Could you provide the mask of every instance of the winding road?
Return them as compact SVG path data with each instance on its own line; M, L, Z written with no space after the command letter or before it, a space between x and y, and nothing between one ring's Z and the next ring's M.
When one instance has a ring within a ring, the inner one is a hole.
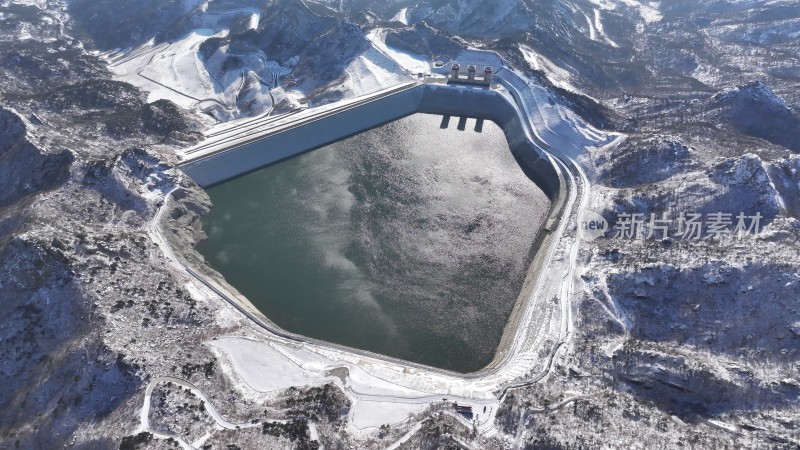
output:
M213 404L201 390L191 383L185 380L173 377L161 376L151 380L146 389L143 405L140 414L140 431L145 431L149 432L159 439L166 439L170 438L174 439L185 449L195 449L201 446L207 438L211 436L211 432L207 432L205 436L193 443L186 442L183 438L176 434L156 430L151 426L149 418L151 407L152 391L160 384L164 384L171 383L188 389L203 402L205 410L216 423L218 429L224 429L233 430L258 427L265 423L274 423L278 424L287 423L289 420L265 420L253 421L242 423L234 423L227 420L217 411Z

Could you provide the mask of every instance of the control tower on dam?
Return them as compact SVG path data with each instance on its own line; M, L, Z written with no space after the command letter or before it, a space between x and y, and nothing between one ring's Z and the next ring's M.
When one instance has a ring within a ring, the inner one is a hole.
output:
M317 108L313 108L270 118L257 119L229 126L207 135L207 140L183 152L180 167L201 186L208 187L318 148L415 113L425 113L445 116L444 125L448 116L493 121L503 130L513 155L526 175L553 201L562 195L564 180L553 159L533 142L526 131L525 119L513 100L495 90L457 84L423 84L413 82L380 91L371 95Z

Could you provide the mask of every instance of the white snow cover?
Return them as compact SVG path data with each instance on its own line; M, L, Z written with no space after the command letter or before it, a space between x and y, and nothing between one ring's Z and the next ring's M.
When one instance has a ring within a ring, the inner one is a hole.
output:
M300 346L278 346L241 338L225 338L212 341L207 344L223 351L228 357L237 375L252 389L259 392L275 392L293 387L318 386L327 383L335 383L344 389L350 396L353 403L351 410L351 425L361 430L399 423L424 410L432 400L427 394L382 379L368 373L358 366L325 358ZM344 367L348 369L347 385L343 384L340 378L331 374L330 370L338 367Z
M594 26L597 32L602 39L607 43L613 47L617 48L620 46L610 38L605 32L603 24L601 20L601 13L599 9L593 9L594 21Z
M204 27L195 29L179 40L170 44L156 44L152 41L134 49L128 49L104 55L117 79L128 82L148 92L148 103L165 98L187 109L196 109L212 113L218 120L227 121L241 117L256 116L269 113L274 104L287 100L301 107L297 100L307 96L303 91L286 92L273 82L291 72L291 67L298 62L296 56L283 64L269 59L261 51L233 54L227 46L219 49L205 61L201 60L198 51L200 45L209 38L226 36L229 31L221 26L232 16L249 16L251 29L258 26L260 16L257 10L244 8L217 12L206 12L198 18L198 23ZM383 30L377 29L366 36L373 46L352 60L345 68L347 78L343 87L353 97L367 94L408 81L408 74L430 73L430 65L425 57L401 51L385 44ZM225 61L232 56L239 58L246 69L225 70Z
M361 401L355 406L353 414L353 425L360 429L372 428L379 427L384 424L393 425L404 421L423 411L425 407L424 405L403 403L387 402Z
M410 53L388 46L385 42L385 37L386 31L378 28L370 31L366 36L370 41L374 47L396 62L401 67L412 74L421 73L425 74L430 73L431 68L427 58L423 56Z
M620 135L599 130L584 121L573 112L557 103L553 104L549 102L550 93L544 88L539 86L531 86L530 91L530 100L528 104L532 106L530 120L539 133L541 138L551 146L574 158L578 158L584 154L587 147L601 147L609 144L617 139Z
M560 67L527 45L519 44L519 48L525 59L532 68L544 72L550 82L557 87L589 97L589 96L572 84L573 76L569 71Z
M259 25L260 15L254 8L217 12L207 12L198 18L198 22L206 28L196 28L176 42L156 45L152 40L135 49L126 49L105 55L110 67L116 78L134 85L148 92L148 103L165 98L187 109L196 109L211 113L220 120L224 121L243 116L254 116L269 113L274 105L275 94L271 92L276 80L289 73L291 69L267 58L261 51L232 55L227 47L217 51L206 61L200 60L199 47L205 41L214 37L225 37L229 31L221 26L222 19L235 15L249 17L249 28L255 28ZM224 69L226 59L232 56L239 58L246 69ZM287 64L294 64L291 59Z
M398 63L391 59L385 54L372 47L351 61L345 68L345 72L348 78L347 82L347 86L354 96L359 96L369 94L407 81L408 77L401 74L402 72Z
M628 0L590 0L591 3L604 10L614 10L621 5L625 5L637 11L646 24L657 22L662 19L662 15L659 10L660 2L654 1Z
M156 45L151 41L141 47L125 53L109 61L109 67L118 78L149 92L148 102L164 99L170 100L185 108L191 108L203 99L214 99L218 98L213 82L198 57L197 50L200 44L211 37L224 36L227 32L215 32L213 29L194 29L182 39L169 45L164 44Z
M403 8L390 20L395 21L402 22L405 26L409 24L408 19L408 8Z
M318 371L312 370L313 362L309 363L305 369L273 348L269 345L246 339L229 338L210 342L209 344L226 352L234 363L237 373L248 386L259 392L271 392L287 389L293 386L310 386L324 384L328 378L321 376Z
M497 76L513 86L520 96L523 104L524 113L528 118L537 137L566 156L578 160L586 155L586 150L591 147L600 148L611 144L624 135L607 131L599 130L583 120L571 110L552 100L550 92L545 88L530 81L524 75L505 67ZM573 88L573 92L580 92Z
M220 29L223 27L219 23L224 19L230 19L244 16L248 16L250 18L248 29L256 29L260 21L260 11L254 8L239 8L220 11L207 11L207 4L205 4L203 10L204 14L197 19L198 25L209 28Z
M34 6L42 10L47 9L47 0L13 0L9 3L13 4L24 5Z

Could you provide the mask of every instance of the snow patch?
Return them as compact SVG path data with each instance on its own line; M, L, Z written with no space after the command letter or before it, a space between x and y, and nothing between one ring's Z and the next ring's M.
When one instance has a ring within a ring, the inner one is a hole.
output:
M645 2L638 0L588 0L600 9L610 11L615 10L622 5L635 9L646 24L648 24L660 21L663 17L659 10L660 2L651 1L649 2Z
M661 4L658 2L652 2L646 3L636 0L621 0L621 2L637 10L644 21L648 24L660 21L663 17L658 8Z
M21 24L19 33L17 35L17 39L20 41L28 40L32 40L33 38L30 32L29 33L30 26L28 23L24 23L22 24Z
M587 149L606 146L623 136L622 134L603 131L596 128L586 122L571 110L560 104L551 97L551 93L544 87L533 83L523 75L505 68L498 76L510 83L518 93L526 113L538 138L542 140L552 147L574 159L578 159L586 154ZM510 74L506 75L507 70Z
M205 28L193 30L176 43L155 45L152 40L140 47L109 60L109 69L120 79L149 92L147 101L152 102L162 99L167 99L187 109L191 109L202 99L216 99L214 85L197 54L200 44L211 37L223 37L227 32L218 32Z
M526 62L535 70L543 72L552 84L560 88L591 98L575 86L572 82L573 75L567 70L560 67L528 46L520 43L519 48Z
M426 405L391 402L359 401L353 408L353 425L359 429L376 428L385 424L394 425L402 422L425 410Z
M264 392L273 392L287 389L291 387L320 385L325 383L327 379L314 371L303 368L269 345L246 339L238 338L225 338L211 341L210 345L224 351L230 358L237 373L247 385L255 391Z
M619 48L619 45L614 41L605 33L602 21L601 22L600 9L593 9L594 17L594 26L599 34L604 40L608 44L615 48Z
M589 17L587 14L583 13L583 15L587 23L589 34L589 38L594 41L597 41L597 31L595 27L594 23Z
M390 20L393 21L400 22L407 26L409 24L408 19L408 8L406 7L398 11L398 13Z
M614 10L616 9L618 5L612 1L608 0L590 0L590 3L594 5L603 10Z
M47 7L47 0L13 0L9 3L13 4L30 6L34 6L41 10L45 10Z
M152 40L136 49L130 49L104 56L116 78L130 83L149 92L147 102L167 99L186 109L197 109L210 114L219 120L224 121L243 116L258 116L270 112L275 103L271 89L278 84L280 78L292 70L275 61L268 60L262 52L231 53L227 47L218 50L206 60L202 60L199 51L199 46L209 38L227 36L228 30L215 31L211 28L197 28L176 42L169 44L155 44ZM219 20L218 14L250 14L250 26L257 26L261 16L256 12L247 9L217 13L209 13L200 21L214 27ZM243 68L225 69L228 58L237 58Z
M354 59L345 69L348 79L349 87L355 97L366 95L405 82L409 78L399 74L401 70L396 62L374 48L371 48L366 51Z
M431 68L427 58L422 56L403 51L389 46L385 42L386 31L382 29L373 29L366 36L373 46L388 57L393 60L401 67L405 70L413 74L420 73L427 74L431 72Z

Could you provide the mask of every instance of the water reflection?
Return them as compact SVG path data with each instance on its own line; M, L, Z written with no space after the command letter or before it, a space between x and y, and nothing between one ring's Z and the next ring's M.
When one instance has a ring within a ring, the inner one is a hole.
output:
M295 333L462 372L476 371L490 362L516 298L529 263L529 250L549 205L543 193L523 175L509 151L501 129L487 121L482 133L439 128L440 117L417 114L293 159L212 188L209 193L215 206L204 222L209 238L198 247L210 264L276 324Z

